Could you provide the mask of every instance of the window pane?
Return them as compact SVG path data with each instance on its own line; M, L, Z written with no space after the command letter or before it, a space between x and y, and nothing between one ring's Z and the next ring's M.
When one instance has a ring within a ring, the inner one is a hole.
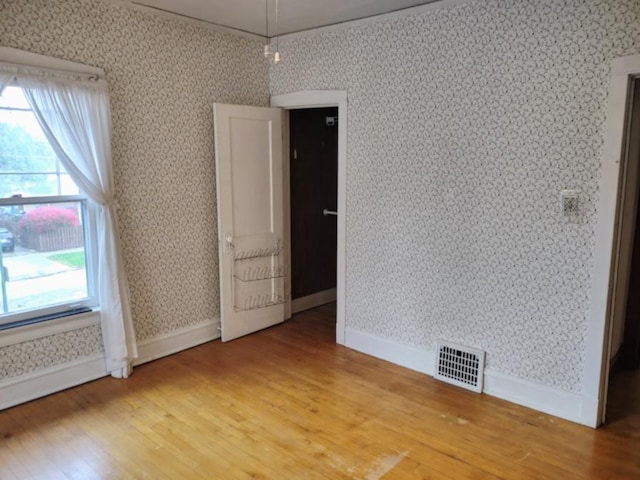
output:
M58 177L60 187L60 195L75 195L79 194L79 189L67 173L61 173Z
M56 156L42 132L40 127L31 111L10 111L0 109L0 173L23 172L56 173Z
M78 189L68 176L67 174L62 175L48 174L6 174L0 176L0 197L23 196L56 196L61 193L65 195L73 195L78 193ZM63 175L70 185L64 185L63 189Z
M80 190L67 178L53 178L67 174L65 168L61 165L43 133L20 88L16 87L7 87L0 98L0 198L15 195L28 196L78 194ZM14 176L19 173L29 173L34 175L22 180Z
M16 108L23 109L31 109L23 93L21 88L14 86L9 86L4 89L0 98L0 107Z
M85 256L82 215L82 201L48 204L10 205L0 207L0 236L2 243L2 253L0 253L0 265L4 270L1 292L0 323L7 323L2 319L9 314L59 304L68 304L88 297L87 270L85 264Z

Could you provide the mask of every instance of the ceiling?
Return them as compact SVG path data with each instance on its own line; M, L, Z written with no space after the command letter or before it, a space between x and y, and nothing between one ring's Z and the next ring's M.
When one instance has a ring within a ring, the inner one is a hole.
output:
M279 35L291 33L397 11L435 1L436 0L279 0ZM275 36L275 0L124 0L128 3L135 4L200 20L217 25L264 36L266 35L266 1L269 3L269 36Z

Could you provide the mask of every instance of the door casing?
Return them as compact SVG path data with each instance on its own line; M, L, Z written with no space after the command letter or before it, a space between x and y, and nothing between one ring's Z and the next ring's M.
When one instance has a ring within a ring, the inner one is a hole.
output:
M278 107L284 109L283 130L283 145L289 145L289 123L287 110L327 107L338 107L338 168L337 243L336 316L336 343L344 345L345 341L346 313L346 184L347 95L347 91L331 90L312 90L271 96L271 107ZM286 262L290 265L291 224L290 213L290 181L289 170L290 162L288 148L283 148L284 160L284 231L286 249L285 256ZM285 318L291 318L291 298L285 305ZM291 285L290 268L286 284Z
M614 368L613 360L615 351L619 364L623 365L630 360L629 356L630 332L626 331L630 327L635 330L635 323L631 319L637 319L639 306L634 295L629 295L630 288L638 288L637 280L640 266L638 264L637 251L640 241L640 229L640 222L636 222L638 210L638 193L640 182L640 163L639 159L640 145L640 80L636 79L632 88L629 99L631 108L627 124L627 133L625 143L624 162L621 166L620 179L620 196L618 204L618 222L619 228L616 245L617 257L613 287L616 296L611 299L613 303L612 310L610 369Z
M592 270L591 302L588 320L587 343L581 411L581 423L594 427L601 425L605 418L609 362L612 343L612 330L615 301L618 292L616 283L619 262L627 260L620 257L620 241L621 226L618 215L624 193L623 186L626 182L625 171L626 136L633 79L640 76L640 54L615 59L612 63L604 136L602 167L602 174L600 179L594 254Z

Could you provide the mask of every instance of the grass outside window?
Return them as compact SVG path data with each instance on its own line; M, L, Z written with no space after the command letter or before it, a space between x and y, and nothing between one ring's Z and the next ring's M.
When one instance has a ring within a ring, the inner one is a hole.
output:
M71 252L54 254L47 257L48 259L62 264L68 266L72 268L85 268L85 256L83 251L79 251L77 252Z

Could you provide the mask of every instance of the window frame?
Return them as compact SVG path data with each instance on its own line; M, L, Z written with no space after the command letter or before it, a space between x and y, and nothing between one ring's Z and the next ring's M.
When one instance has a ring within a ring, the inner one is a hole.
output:
M98 263L97 242L95 224L95 210L89 207L89 198L81 193L74 195L22 196L0 197L0 207L7 206L80 202L83 231L86 277L87 297L72 301L66 301L18 311L13 313L0 312L0 332L15 328L25 327L25 321L29 324L47 323L52 320L61 319L78 309L87 308L93 310L99 309L98 280L97 282ZM57 179L56 183L59 187L61 174L60 160L56 155L56 172L46 172L47 175L56 175ZM15 80L6 87L20 87ZM38 174L41 172L20 172L15 174ZM0 107L0 109L14 109L10 107ZM19 109L25 111L33 111L30 109ZM4 176L0 172L0 177ZM5 295L4 291L0 295Z
M94 297L95 303L91 313L81 313L63 317L53 320L44 321L24 326L16 326L0 331L0 348L9 345L44 337L65 331L77 330L95 324L99 324L100 314L99 296L96 290ZM101 68L4 46L0 46L0 63L4 65L24 67L42 72L73 74L92 77L105 78L105 71ZM85 238L85 242L90 241L91 247L85 246L85 251L90 250L92 259L86 258L87 269L90 264L93 271L93 278L97 280L98 245L97 241L96 222L97 208L87 202L86 207L87 213L90 217L89 238ZM93 286L97 290L97 281Z
M38 171L40 170L26 172L15 171L0 173L0 176L11 175L52 175L56 177L56 185L58 192L62 191L61 177L66 174L70 179L70 174L61 168L61 162L58 156L52 151L55 156L55 171ZM16 111L30 113L33 115L33 110L30 106L29 108L15 107L0 106L0 111ZM5 86L8 88L21 88L15 79ZM54 195L40 195L43 197L51 197ZM60 193L56 197L62 196L64 194ZM5 199L10 197L0 197L0 199ZM28 197L28 194L23 196ZM4 92L0 92L1 95Z
M50 204L76 202L80 202L83 230L86 277L87 281L87 297L72 301L66 301L35 308L0 315L0 330L12 328L12 324L20 323L26 321L45 322L50 319L37 320L40 318L58 315L63 316L74 310L81 308L95 309L100 306L97 289L97 253L94 247L97 243L95 236L95 224L94 215L88 205L89 199L83 194L78 195L43 196L37 197L0 197L0 206L44 204Z

